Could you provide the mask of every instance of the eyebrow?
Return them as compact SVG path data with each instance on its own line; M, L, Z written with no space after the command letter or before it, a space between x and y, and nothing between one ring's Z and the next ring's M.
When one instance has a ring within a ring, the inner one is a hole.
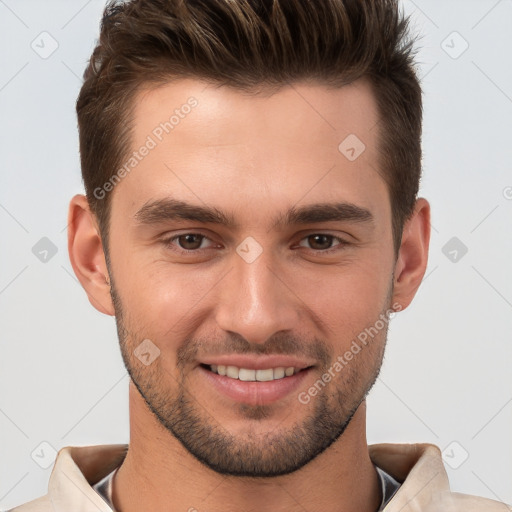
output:
M139 225L151 225L176 220L183 220L224 225L235 230L239 225L232 214L227 214L214 207L197 205L170 198L151 200L144 204L133 216ZM371 212L367 209L352 203L344 202L326 203L313 204L300 207L292 206L288 211L274 219L271 229L288 225L307 224L325 222L340 221L362 223L374 223L374 218Z

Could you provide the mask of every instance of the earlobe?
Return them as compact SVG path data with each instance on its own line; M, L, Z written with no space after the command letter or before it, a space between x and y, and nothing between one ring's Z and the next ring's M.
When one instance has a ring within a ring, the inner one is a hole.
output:
M110 282L101 239L95 220L94 214L90 210L87 198L83 195L76 195L70 201L68 217L68 248L71 264L76 275L85 290L92 305L99 311L112 317L115 313L110 294Z
M416 202L415 208L413 214L404 226L401 245L397 261L395 265L394 280L393 303L398 303L403 310L410 304L418 289L425 273L428 261L428 255L430 236L430 206L427 200L423 198L419 198Z

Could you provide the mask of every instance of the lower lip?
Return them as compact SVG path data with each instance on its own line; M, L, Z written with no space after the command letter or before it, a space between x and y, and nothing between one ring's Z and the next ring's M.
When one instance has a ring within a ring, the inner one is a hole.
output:
M242 403L253 405L263 405L272 403L284 398L288 395L297 390L309 372L311 368L305 369L291 376L271 381L260 382L258 381L242 381L217 374L200 366L198 368L201 373L216 390L233 400Z

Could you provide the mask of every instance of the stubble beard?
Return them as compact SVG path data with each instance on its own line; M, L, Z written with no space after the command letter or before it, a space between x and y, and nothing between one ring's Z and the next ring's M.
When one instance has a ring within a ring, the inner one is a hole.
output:
M343 435L353 416L373 386L380 372L387 333L387 326L373 342L374 346L368 345L311 400L309 414L289 427L277 428L256 436L251 423L263 421L273 413L270 405L239 405L238 412L248 423L247 431L242 434L232 434L213 417L187 389L186 376L181 369L175 378L158 364L143 366L134 354L134 350L144 337L129 329L125 323L121 301L111 280L111 293L115 309L117 330L124 363L133 383L148 407L162 426L183 445L190 454L211 469L223 475L251 477L273 477L297 471L313 460ZM331 368L336 357L328 355L325 346L319 342L316 351L323 354L322 369L318 371L318 378ZM182 354L194 346L194 340L187 340L188 345Z

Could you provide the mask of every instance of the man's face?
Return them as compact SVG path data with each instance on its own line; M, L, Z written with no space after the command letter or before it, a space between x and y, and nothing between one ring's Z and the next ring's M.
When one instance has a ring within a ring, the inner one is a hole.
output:
M123 358L136 387L157 418L194 456L221 473L258 476L283 474L299 469L339 438L375 380L382 361L388 323L381 321L392 304L394 256L391 226L391 209L387 187L379 171L377 108L369 85L363 82L331 90L319 85L284 87L272 95L248 95L226 87L216 88L195 80L185 80L138 94L135 111L132 150L139 151L140 160L113 190L109 246L113 295ZM174 114L172 128L160 126ZM365 331L368 343L360 342Z

